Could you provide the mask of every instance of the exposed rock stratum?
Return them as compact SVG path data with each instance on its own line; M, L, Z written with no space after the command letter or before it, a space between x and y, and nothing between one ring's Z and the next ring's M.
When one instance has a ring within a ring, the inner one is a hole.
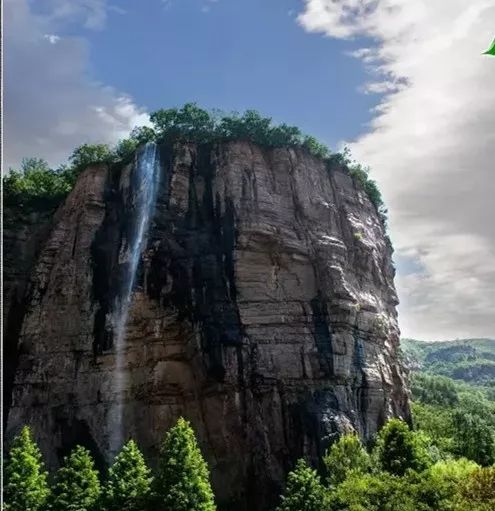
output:
M160 186L134 288L126 331L123 424L126 437L134 437L153 464L163 434L181 414L192 422L210 467L218 501L224 509L263 509L273 503L294 460L303 455L315 461L338 433L355 430L366 440L392 415L409 419L409 403L397 351L399 341L391 248L376 210L358 183L341 167L331 168L299 148L265 149L244 141L212 145L160 144ZM134 163L121 167L95 166L84 170L71 193L54 215L25 215L6 227L5 294L6 361L5 402L8 407L7 438L29 423L50 466L58 465L60 457L78 442L90 448L101 466L110 460L110 417L115 401L112 314L128 261L127 243L136 226L132 215Z

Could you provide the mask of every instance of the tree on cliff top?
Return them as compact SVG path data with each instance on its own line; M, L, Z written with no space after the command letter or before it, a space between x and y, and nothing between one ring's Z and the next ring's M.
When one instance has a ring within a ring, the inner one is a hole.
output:
M149 496L151 483L152 479L150 470L147 466L141 452L134 441L130 440L122 449L116 457L112 466L110 467L107 480L103 490L103 506L106 511L140 511L145 508L146 502Z
M36 511L44 508L49 492L47 480L47 473L44 469L41 453L33 439L29 428L25 425L21 432L13 441L4 469L4 505L6 511Z
M310 468L303 459L299 459L294 470L288 474L285 494L281 497L282 501L276 511L324 511L326 508L326 493L324 488L316 471Z
M70 454L69 456L64 458L64 464L57 472L51 496L49 500L49 511L89 511L95 509L98 500L100 495L100 484L97 471L94 467L94 463L89 451L78 445Z
M203 109L194 103L187 103L179 108L160 109L150 114L150 121L153 127L143 126L134 128L127 139L120 140L114 149L105 144L83 144L75 149L69 159L70 165L63 167L64 176L68 179L69 187L61 196L60 201L70 191L81 171L90 165L98 163L123 164L130 161L139 145L147 142L159 140L192 142L201 144L234 140L246 140L262 146L278 148L282 147L303 148L312 155L325 161L330 172L335 165L344 169L360 184L379 213L385 226L386 213L380 193L375 182L369 178L368 169L350 159L350 153L348 149L341 153L331 153L328 148L313 137L303 134L299 128L285 124L274 124L271 117L264 117L255 110L247 110L241 115L235 112L228 114ZM18 186L23 184L24 174L18 171L14 177ZM10 188L6 185L6 198L15 204ZM39 193L53 195L53 189ZM31 200L32 191L26 197Z
M154 511L215 511L214 496L210 484L208 467L200 451L192 428L189 422L180 417L176 425L170 429L167 433L160 452L160 458L158 470L154 485Z

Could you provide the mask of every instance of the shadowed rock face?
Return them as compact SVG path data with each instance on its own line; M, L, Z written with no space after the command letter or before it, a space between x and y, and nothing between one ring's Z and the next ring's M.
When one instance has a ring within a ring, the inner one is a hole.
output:
M329 173L322 162L297 149L263 149L244 141L211 146L160 146L161 181L158 199L137 276L127 328L124 431L136 439L152 463L165 430L181 415L191 420L211 469L217 499L223 509L264 509L274 503L286 473L300 455L316 460L336 434L354 429L367 439L393 414L409 419L409 405L397 353L399 339L391 250L374 207L348 174L337 167ZM77 442L90 447L102 466L108 460L110 414L116 398L112 374L115 363L111 317L129 259L125 244L136 227L131 212L134 164L118 169L88 167L57 214L33 266L18 334L17 363L7 430L8 438L25 423L30 423L51 466Z

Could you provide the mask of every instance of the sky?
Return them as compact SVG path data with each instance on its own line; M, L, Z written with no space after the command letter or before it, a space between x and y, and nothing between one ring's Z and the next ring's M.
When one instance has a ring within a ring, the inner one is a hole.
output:
M64 162L75 147L86 142L117 142L135 126L146 124L149 112L194 101L202 106L231 112L254 108L277 121L296 125L336 150L348 144L355 158L371 167L371 177L377 181L389 210L389 232L395 247L396 281L400 299L399 322L403 336L429 340L495 336L495 150L495 57L481 55L495 37L495 0L239 0L4 0L4 168L16 167L24 156L44 157L52 166Z

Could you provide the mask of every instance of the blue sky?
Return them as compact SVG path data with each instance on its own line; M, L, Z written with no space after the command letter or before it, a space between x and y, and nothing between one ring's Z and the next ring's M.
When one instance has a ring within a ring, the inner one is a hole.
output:
M150 110L179 105L193 100L206 107L242 111L251 107L277 120L296 125L334 147L341 141L357 137L370 117L370 108L377 103L377 97L357 92L365 79L364 66L356 59L349 57L346 52L362 46L362 40L343 41L306 33L295 20L302 3L296 0L227 0L212 2L205 0L172 0L166 3L160 0L118 1L118 9L110 9L104 30L88 30L76 25L69 25L66 29L70 35L79 34L88 37L92 78L130 94L136 102ZM42 12L43 5L34 5Z
M251 107L279 122L296 125L334 149L347 141L355 158L371 167L371 177L377 181L389 210L389 233L395 247L396 283L400 299L399 322L403 335L425 339L495 336L495 260L493 163L495 156L495 58L482 54L494 38L495 1L489 0L279 0L4 0L4 139L4 168L17 167L24 156L44 157L53 167L65 161L75 147L83 143L114 143L128 134L132 127L146 122L150 111L194 101L207 108L242 111Z

